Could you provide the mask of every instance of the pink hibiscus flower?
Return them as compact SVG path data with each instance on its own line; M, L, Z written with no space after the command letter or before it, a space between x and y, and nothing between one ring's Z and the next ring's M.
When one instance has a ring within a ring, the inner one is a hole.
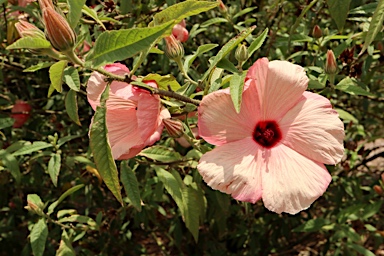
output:
M265 206L270 210L279 213L284 212L295 214L309 207L317 198L323 194L331 181L331 177L324 164L335 164L340 161L344 151L343 146L344 131L343 124L339 118L337 112L333 110L329 100L317 94L305 91L308 84L308 79L303 68L285 61L269 61L264 57L253 64L247 74L240 113L236 113L228 89L220 90L210 94L203 98L199 108L199 119L198 123L200 136L217 147L211 151L203 155L199 162L198 169L206 183L213 188L232 195L237 200L254 203L262 198Z
M106 117L109 141L114 159L122 160L131 158L135 156L145 147L153 144L160 139L163 128L162 120L165 118L170 118L170 114L167 109L162 108L159 96L152 95L147 91L123 82L115 81L110 84L110 91L109 98L106 103L107 110ZM105 76L97 72L93 72L88 81L87 88L88 101L94 110L100 105L100 98L102 93L106 87ZM104 69L114 74L123 75L129 74L129 69L125 66L116 62L115 64L106 65ZM158 87L155 81L146 81L145 83L154 87Z

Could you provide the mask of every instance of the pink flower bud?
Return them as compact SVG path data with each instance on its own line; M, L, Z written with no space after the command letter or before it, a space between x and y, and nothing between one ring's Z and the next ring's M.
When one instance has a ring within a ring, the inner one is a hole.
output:
M378 185L374 185L373 188L375 192L379 195L382 195L383 193L383 189Z
M166 118L168 119L163 119L163 123L169 135L174 138L178 138L182 136L184 132L184 130L183 123L179 120L172 119L170 118Z
M173 59L173 60L184 56L184 50L183 46L180 42L180 41L176 39L172 34L171 36L163 38L165 39L166 45L165 52L168 58Z
M76 38L74 32L67 22L65 18L58 13L51 7L42 8L44 22L47 36L53 47L58 50L64 52L72 49L75 43Z
M20 100L17 100L11 111L11 117L16 120L15 121L13 125L14 128L19 128L23 126L24 124L28 119L30 115L31 107L28 103Z
M34 25L28 22L23 20L18 20L20 21L15 24L16 29L21 37L29 37L40 38L45 39L45 36L43 31L42 31Z
M332 50L328 50L327 53L326 58L325 69L325 73L329 75L334 75L336 74L338 69L336 61L336 59Z
M223 0L218 0L219 4L219 8L220 12L225 13L227 13L227 8L223 2L221 1Z
M175 38L181 42L185 42L187 41L189 37L189 33L187 29L185 28L186 26L185 20L182 20L181 22L173 27L172 33Z
M315 25L312 32L312 36L317 39L322 37L322 32L321 28L317 25Z

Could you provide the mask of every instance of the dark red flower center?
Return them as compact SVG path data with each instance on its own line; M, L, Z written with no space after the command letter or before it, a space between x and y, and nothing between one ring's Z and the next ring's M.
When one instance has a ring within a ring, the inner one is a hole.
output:
M262 121L258 122L255 128L253 135L253 139L260 145L267 148L270 148L277 144L281 139L282 137L281 132L278 125L275 121Z

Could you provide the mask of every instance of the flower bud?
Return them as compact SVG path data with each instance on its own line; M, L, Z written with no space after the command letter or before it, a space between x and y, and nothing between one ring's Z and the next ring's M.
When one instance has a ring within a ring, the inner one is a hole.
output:
M182 44L172 35L168 37L165 37L164 39L166 43L165 53L167 56L169 58L174 60L180 58L184 56L184 49Z
M247 60L249 56L247 48L244 44L240 44L242 45L239 45L235 53L235 57L238 62L241 63Z
M330 75L334 75L337 74L338 67L337 66L336 59L332 50L328 50L327 52L326 59L325 67L324 69L326 74Z
M42 209L37 205L31 201L27 200L27 206L23 207L26 209L31 212L36 214L40 216L44 216L44 213Z
M169 135L174 138L178 138L182 136L184 132L184 130L183 123L179 120L172 119L170 118L165 118L167 119L163 119L163 123Z
M43 12L45 8L49 7L53 9L54 9L54 4L53 6L52 0L38 0L40 7L40 8Z
M16 29L21 37L27 37L40 38L45 39L45 35L43 31L42 31L34 25L28 22L23 20L19 20L15 25Z
M64 52L72 49L75 43L76 38L74 32L67 22L65 18L58 13L51 7L47 7L42 9L44 22L47 36L53 47L58 50Z
M322 32L321 28L317 25L315 25L312 32L312 36L317 39L322 37Z
M384 173L381 174L381 179L384 185Z
M173 27L172 31L172 35L178 40L183 43L187 41L189 37L189 33L187 29L185 27L185 21L183 20L178 24Z
M382 195L383 193L383 188L382 190L381 186L377 185L374 185L373 188L375 192L379 195Z
M218 0L219 4L219 9L221 13L227 13L227 7L225 5L222 1L223 0Z
M15 120L13 126L15 128L19 128L23 126L25 122L29 119L30 116L31 106L26 102L18 100L13 107L11 111L11 117Z

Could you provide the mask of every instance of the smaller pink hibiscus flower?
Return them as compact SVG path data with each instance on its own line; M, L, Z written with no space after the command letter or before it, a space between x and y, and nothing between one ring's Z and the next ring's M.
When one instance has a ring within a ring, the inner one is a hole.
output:
M216 91L204 97L198 109L199 115L198 123L200 136L217 147L201 157L198 167L200 173L207 184L213 188L232 195L237 200L254 203L261 199L269 210L279 213L284 212L295 214L309 207L317 198L323 194L331 181L331 177L324 164L337 164L343 155L343 150L344 127L336 112L332 108L330 101L324 97L317 94L305 91L308 84L308 79L303 68L285 61L269 61L264 57L253 64L247 73L240 112L236 112L228 89Z
M108 131L108 136L113 157L119 160L128 159L135 156L145 147L153 144L160 139L163 128L162 120L165 118L170 118L170 114L167 109L162 108L159 96L151 94L147 91L123 82L113 81L110 86L109 98L106 103L107 108L106 119ZM87 88L88 101L94 110L100 105L100 97L106 87L105 76L97 72L93 72L88 81ZM103 68L107 71L117 75L124 75L129 74L129 69L125 66L118 63L107 65ZM154 87L158 87L155 81L146 81L145 83Z

